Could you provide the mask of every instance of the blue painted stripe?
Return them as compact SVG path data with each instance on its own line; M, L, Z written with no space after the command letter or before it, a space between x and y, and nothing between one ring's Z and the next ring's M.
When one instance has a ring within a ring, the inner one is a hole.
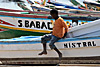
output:
M100 37L90 37L86 38L68 38L59 40L58 42L63 42L72 41L76 41L87 40L100 39Z
M41 43L39 38L39 41L33 41L31 40L30 42L28 38L28 40L24 40L20 41L20 38L18 42L18 40L14 41L4 41L0 42L0 45L8 45L19 44L17 45L26 44L36 44ZM100 39L100 37L90 37L88 38L68 38L59 40L58 42L62 42L75 41L87 40ZM34 38L34 40L35 40L35 39Z
M39 41L31 41L27 42L26 40L26 42L20 41L15 41L13 42L0 42L0 45L8 45L19 44L17 45L26 44L33 44L42 43Z

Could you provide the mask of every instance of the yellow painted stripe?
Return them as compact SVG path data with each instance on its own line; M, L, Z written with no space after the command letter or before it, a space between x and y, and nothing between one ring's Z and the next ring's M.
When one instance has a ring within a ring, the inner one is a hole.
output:
M46 33L50 33L50 31L46 30L39 30L31 29L19 28L11 27L0 25L0 27L11 29L18 30L28 31L35 32Z

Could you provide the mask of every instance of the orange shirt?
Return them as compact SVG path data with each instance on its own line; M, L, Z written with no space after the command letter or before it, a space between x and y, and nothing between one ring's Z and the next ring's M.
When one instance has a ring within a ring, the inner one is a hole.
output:
M67 25L61 17L60 17L56 20L55 21L53 29L53 33L52 34L57 37L62 38L64 36L65 32L68 32L68 28Z

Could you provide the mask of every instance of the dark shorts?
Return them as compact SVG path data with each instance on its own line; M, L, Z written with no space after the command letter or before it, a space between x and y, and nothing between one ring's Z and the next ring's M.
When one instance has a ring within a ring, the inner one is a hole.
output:
M49 40L50 41L49 45L51 49L55 49L53 48L57 47L53 44L56 42L60 39L62 39L51 34L47 34L45 35L41 38L41 43L42 43L46 44Z

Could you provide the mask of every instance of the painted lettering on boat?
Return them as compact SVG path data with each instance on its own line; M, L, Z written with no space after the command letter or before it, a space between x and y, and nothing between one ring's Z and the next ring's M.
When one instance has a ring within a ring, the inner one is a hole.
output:
M52 26L51 28L52 23L50 22L46 22L42 21L44 22L38 21L33 21L23 20L25 21L21 20L18 20L18 27L22 27L31 28L44 29L52 30Z
M87 42L83 42L71 43L64 43L64 48L76 48L83 47L87 47L96 46L96 43L93 41L89 41Z
M51 30L52 30L54 22L54 20L53 20L49 21L51 20L47 21L49 20L44 21L40 20L33 20L35 21L29 20L18 20L18 27L32 28L42 29ZM64 20L68 26L68 28L80 25L84 24L90 22L88 21L89 22L85 21L72 20Z

